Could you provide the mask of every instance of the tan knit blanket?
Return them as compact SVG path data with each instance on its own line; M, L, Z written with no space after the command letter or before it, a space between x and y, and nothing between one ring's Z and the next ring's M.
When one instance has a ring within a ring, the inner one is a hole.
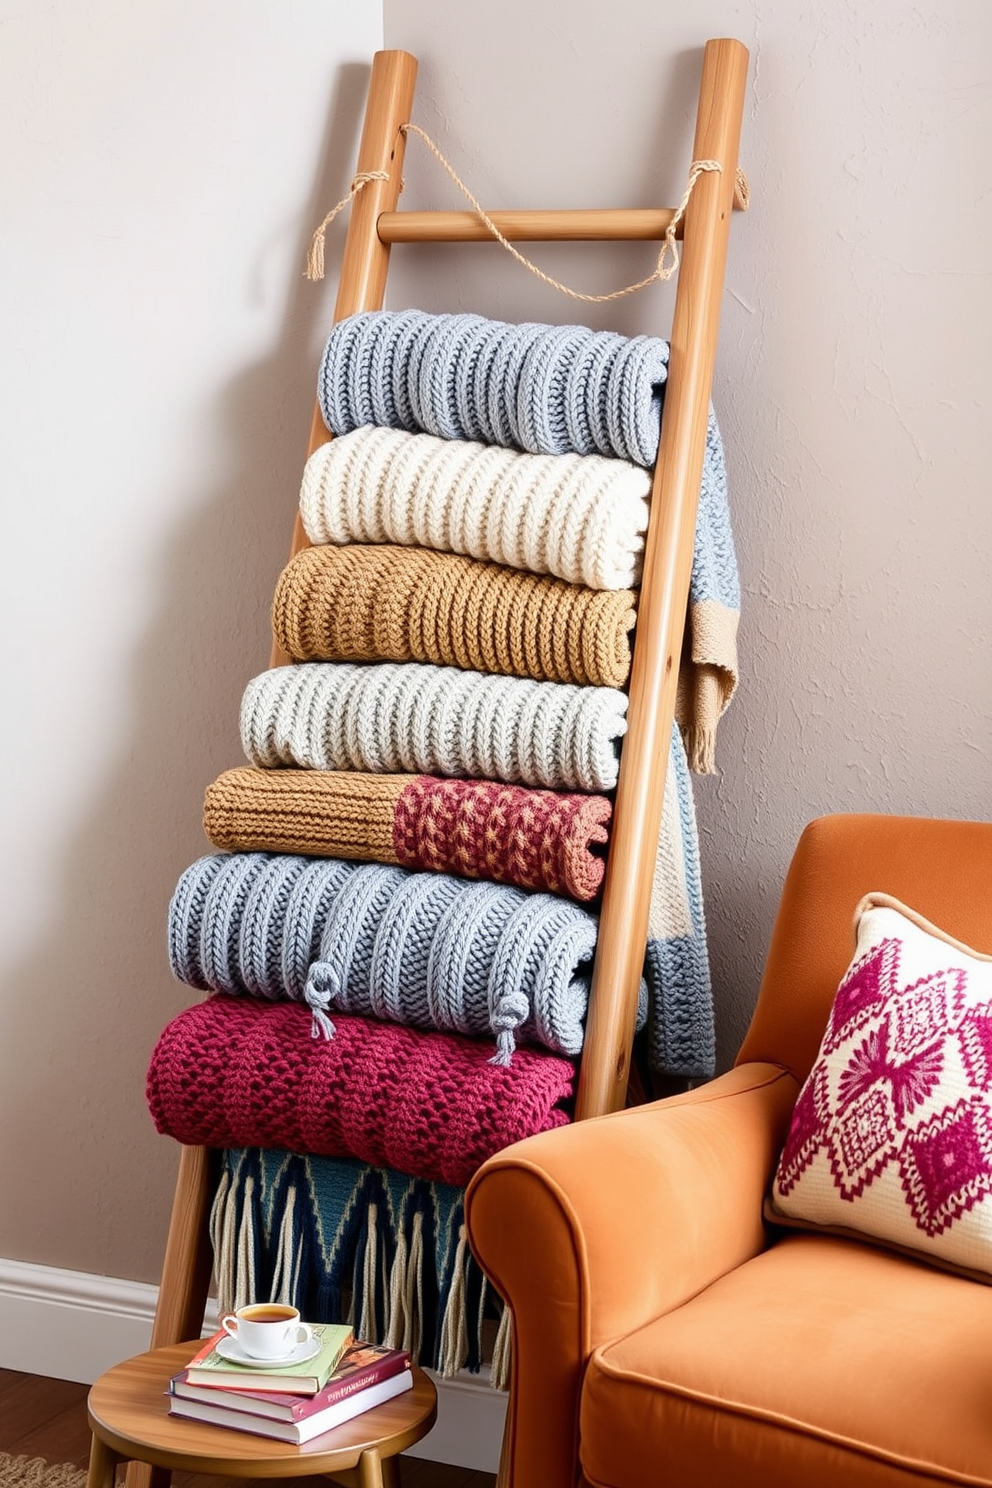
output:
M292 559L278 580L272 612L274 634L279 644L295 660L426 662L482 672L585 685L623 687L630 672L635 596L630 590L594 591L552 578L527 574L462 556L390 545L323 545L306 549Z
M416 775L240 767L222 774L206 791L203 827L214 846L232 852L266 852L378 862L543 890L587 902L596 896L602 881L611 804L605 796L549 791L487 781L456 780Z

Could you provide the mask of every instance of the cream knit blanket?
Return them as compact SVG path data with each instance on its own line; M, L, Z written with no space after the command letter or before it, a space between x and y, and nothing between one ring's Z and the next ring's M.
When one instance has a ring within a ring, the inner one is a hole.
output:
M465 440L449 440L387 428L363 427L318 447L305 466L299 505L305 529L312 543L391 543L459 554L601 590L625 589L639 583L651 489L650 472L627 462L598 455L533 455Z

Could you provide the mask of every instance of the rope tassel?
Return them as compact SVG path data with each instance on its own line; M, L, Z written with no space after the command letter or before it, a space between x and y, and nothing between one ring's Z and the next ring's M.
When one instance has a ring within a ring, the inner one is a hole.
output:
M314 233L308 250L306 276L312 283L324 279L325 265L325 240L326 230L343 209L372 181L389 181L389 174L381 171L357 172L352 181L348 194L337 203L327 214Z

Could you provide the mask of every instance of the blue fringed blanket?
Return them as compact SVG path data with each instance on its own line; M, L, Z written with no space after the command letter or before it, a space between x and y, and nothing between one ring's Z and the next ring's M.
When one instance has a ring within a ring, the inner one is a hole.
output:
M224 1151L210 1224L220 1305L224 1311L253 1300L277 1300L295 1305L309 1321L350 1321L362 1338L407 1349L418 1363L451 1377L463 1368L476 1371L492 1358L492 1384L504 1389L508 1371L508 1330L501 1326L502 1304L485 1280L467 1245L464 1223L464 1189L413 1178L352 1160L306 1157L253 1148Z

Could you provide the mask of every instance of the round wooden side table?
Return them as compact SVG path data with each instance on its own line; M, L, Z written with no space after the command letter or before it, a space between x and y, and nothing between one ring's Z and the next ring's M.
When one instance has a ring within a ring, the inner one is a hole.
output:
M144 1462L160 1469L246 1478L283 1478L322 1474L354 1488L399 1488L398 1454L425 1436L436 1420L437 1398L433 1381L415 1366L413 1388L299 1447L231 1429L169 1415L168 1380L186 1365L201 1344L198 1340L153 1350L112 1367L93 1384L88 1397L88 1420L93 1435L87 1488L113 1488L116 1465L122 1461ZM155 1474L156 1483L167 1481L164 1474Z

